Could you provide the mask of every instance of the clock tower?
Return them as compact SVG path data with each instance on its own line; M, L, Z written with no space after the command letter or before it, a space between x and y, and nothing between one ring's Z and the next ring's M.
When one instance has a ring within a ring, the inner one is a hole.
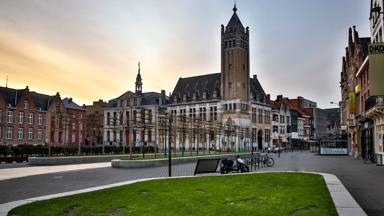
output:
M249 101L250 97L250 80L249 57L249 29L243 26L237 14L236 3L233 9L233 14L229 22L226 27L221 26L221 94L223 100L234 100L239 99L243 101Z

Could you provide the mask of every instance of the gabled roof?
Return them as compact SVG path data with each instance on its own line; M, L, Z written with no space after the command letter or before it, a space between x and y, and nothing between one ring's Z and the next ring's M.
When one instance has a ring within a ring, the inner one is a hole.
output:
M22 89L17 89L2 87L0 87L0 93L3 97L6 103L12 105L10 106L15 107L18 101L24 90Z
M65 108L68 109L84 110L85 110L85 109L74 102L73 103L72 98L64 98L62 101Z
M113 100L109 100L106 106L106 108L116 108L117 106L117 99L111 99Z
M261 100L266 97L266 95L260 83L256 77L252 78L250 78L250 90L252 94L254 100L258 100L257 99L258 96L260 101ZM265 101L266 103L268 102L266 101Z
M31 92L31 95L33 99L35 105L37 109L46 110L48 110L48 108L52 101L52 98L55 96L51 96L34 92Z
M221 80L221 73L214 73L210 74L203 75L184 78L179 78L179 79L173 92L171 98L178 97L176 98L182 99L184 95L187 95L187 102L193 101L192 100L193 93L199 93L198 100L201 100L204 90L207 94L207 100L212 99L213 91L214 93L215 89L218 96L217 100L220 98ZM250 90L252 94L253 98L252 99L256 101L266 99L266 95L261 85L256 76L254 78L250 78ZM259 98L259 100L256 99Z
M156 92L145 92L147 93L142 93L142 97L141 97L142 99L141 104L144 105L159 105L160 101L161 94Z
M178 97L182 98L185 93L188 97L192 97L193 92L197 92L201 94L205 90L210 97L216 89L218 96L220 93L220 88L221 84L220 79L220 73L215 73L213 74L209 74L191 77L183 78L179 78L179 79L174 90L172 94L172 98L177 97Z

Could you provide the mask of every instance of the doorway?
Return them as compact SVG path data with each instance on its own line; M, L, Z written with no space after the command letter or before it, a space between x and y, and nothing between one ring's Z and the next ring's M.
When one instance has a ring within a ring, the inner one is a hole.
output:
M262 137L262 130L260 130L259 129L257 138L258 144L258 149L261 150L263 149L262 140L263 140Z

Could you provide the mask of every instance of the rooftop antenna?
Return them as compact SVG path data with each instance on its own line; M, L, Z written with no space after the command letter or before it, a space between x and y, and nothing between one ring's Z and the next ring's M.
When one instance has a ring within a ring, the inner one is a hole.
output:
M8 75L6 75L6 89L8 85Z

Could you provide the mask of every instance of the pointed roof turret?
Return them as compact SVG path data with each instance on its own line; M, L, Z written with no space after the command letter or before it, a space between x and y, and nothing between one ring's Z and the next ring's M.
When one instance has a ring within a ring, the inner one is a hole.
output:
M237 9L236 4L235 2L233 10L234 12L231 18L226 27L227 29L227 30L231 28L232 27L234 31L238 31L239 30L244 31L244 27L239 18L236 12L237 12Z
M136 79L136 83L135 81L136 88L135 92L138 94L141 94L142 92L142 80L140 72L140 62L138 62L138 73Z
M142 81L141 75L140 72L140 62L138 62L138 73L136 79L136 83L138 83Z

